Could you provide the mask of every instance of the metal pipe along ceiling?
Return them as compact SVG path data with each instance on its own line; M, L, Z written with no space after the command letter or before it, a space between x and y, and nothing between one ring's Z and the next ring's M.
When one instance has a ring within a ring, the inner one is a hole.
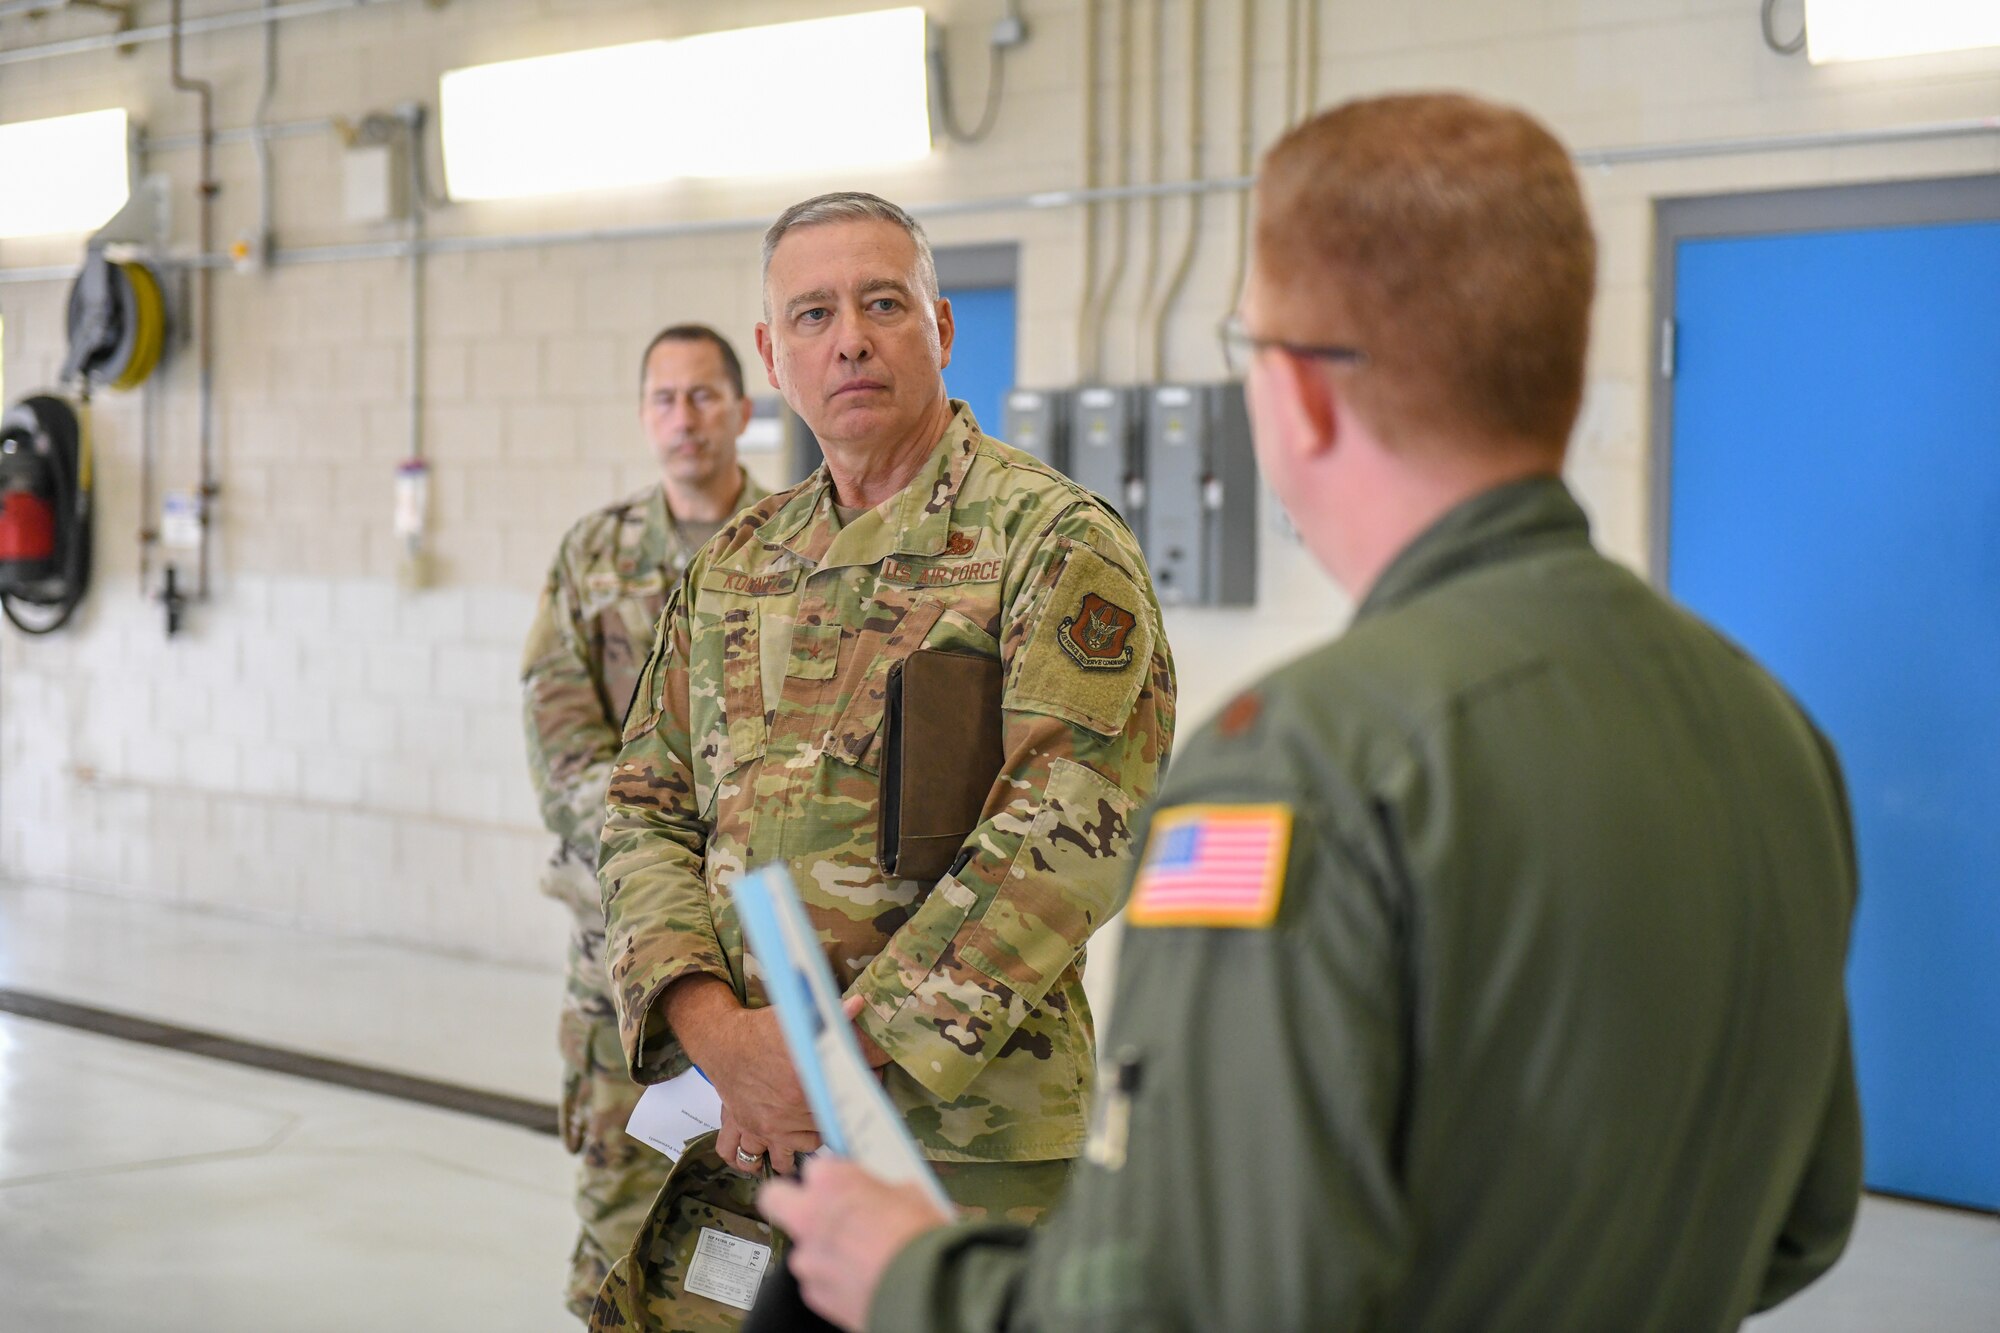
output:
M275 7L235 11L184 20L178 31L185 37L395 3L405 0L296 0ZM57 57L169 40L175 35L175 25L170 23L4 50L0 50L0 66L28 63Z
M2000 115L1900 127L1580 150L1572 158L1582 168L1599 168L1706 157L1884 145L2000 133ZM425 254L471 253L574 244L594 244L761 231L769 225L769 217L762 216L669 222L621 227L427 238L420 247ZM1044 191L913 206L909 210L918 217L961 216L1076 207L1098 203L1246 191L1253 182L1249 175L1176 182ZM272 263L293 264L399 259L412 252L409 240L298 248L274 253ZM64 265L0 269L0 283L73 280L76 266ZM166 267L223 268L232 262L225 253L164 258Z

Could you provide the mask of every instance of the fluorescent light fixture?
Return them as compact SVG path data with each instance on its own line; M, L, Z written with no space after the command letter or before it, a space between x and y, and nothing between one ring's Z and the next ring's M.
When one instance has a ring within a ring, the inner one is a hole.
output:
M457 199L495 199L629 187L682 178L834 172L918 160L931 150L923 9L910 7L525 59L447 72L440 81L441 133L449 191Z
M129 195L127 115L123 108L0 125L0 220L0 238L91 232L102 226L123 206Z
M2000 0L1804 0L1809 60L1815 64L1937 53L2000 45Z

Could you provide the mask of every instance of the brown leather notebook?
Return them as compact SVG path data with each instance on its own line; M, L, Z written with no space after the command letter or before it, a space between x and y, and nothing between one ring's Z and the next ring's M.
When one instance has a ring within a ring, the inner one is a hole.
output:
M1002 663L976 654L920 649L892 667L888 681L881 766L882 794L878 822L878 851L884 872L897 878L935 880L949 872L963 842L978 824L1004 760L1001 721Z

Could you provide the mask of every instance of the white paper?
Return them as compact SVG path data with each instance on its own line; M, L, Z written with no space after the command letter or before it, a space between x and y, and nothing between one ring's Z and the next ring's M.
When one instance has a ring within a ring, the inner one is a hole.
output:
M671 1161L677 1161L689 1142L720 1127L723 1106L714 1088L698 1069L691 1068L678 1077L647 1087L627 1122L626 1133L663 1153Z
M771 1255L771 1247L731 1235L718 1229L703 1227L700 1232L695 1253L689 1264L684 1284L686 1291L747 1311L752 1308L760 1284Z

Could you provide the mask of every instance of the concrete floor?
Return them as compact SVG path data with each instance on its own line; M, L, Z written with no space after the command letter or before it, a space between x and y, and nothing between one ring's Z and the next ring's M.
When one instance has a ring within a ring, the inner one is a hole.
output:
M0 1329L8 1333L168 1333L564 1330L572 1327L558 1296L570 1240L569 1163L552 1138L488 1121L0 1014ZM557 1075L549 1038L560 980L550 971L501 968L114 900L0 886L0 985L528 1097L548 1099ZM1996 1333L2000 1328L2000 1219L1870 1199L1850 1253L1825 1281L1748 1329L1756 1333Z

